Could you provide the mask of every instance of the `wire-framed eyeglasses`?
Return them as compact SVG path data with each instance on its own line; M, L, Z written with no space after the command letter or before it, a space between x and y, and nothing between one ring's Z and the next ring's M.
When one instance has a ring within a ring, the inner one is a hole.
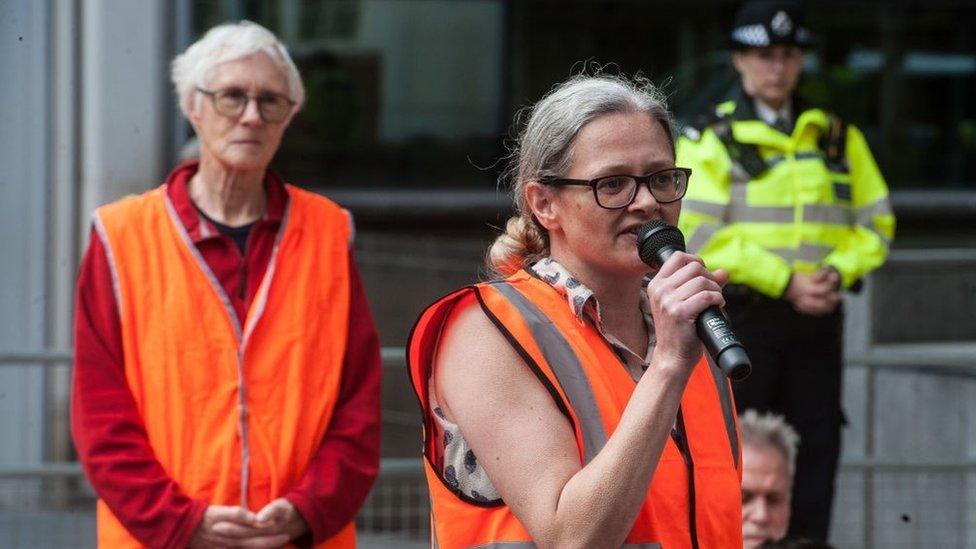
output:
M282 95L269 92L265 92L257 95L249 95L245 90L233 87L217 90L208 90L198 87L197 91L211 98L213 106L217 113L230 118L236 118L242 115L246 110L248 103L252 100L256 101L260 118L267 123L279 123L286 119L296 102Z

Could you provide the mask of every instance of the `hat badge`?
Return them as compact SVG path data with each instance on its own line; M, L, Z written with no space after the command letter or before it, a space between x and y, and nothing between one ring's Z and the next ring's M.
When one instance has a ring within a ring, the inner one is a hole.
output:
M773 32L780 36L786 36L793 30L793 23L785 11L778 11L771 20L770 27Z

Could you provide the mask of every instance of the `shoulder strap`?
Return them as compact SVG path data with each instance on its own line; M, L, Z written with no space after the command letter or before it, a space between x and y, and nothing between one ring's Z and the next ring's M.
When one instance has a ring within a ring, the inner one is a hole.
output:
M758 149L755 145L742 143L734 139L731 125L732 121L729 117L723 116L711 126L716 135L726 148L732 162L741 166L744 171L753 179L758 178L767 170L768 166L759 153Z
M755 179L765 172L768 167L755 145L738 142L733 137L731 125L735 118L735 102L724 102L699 115L689 124L683 130L684 135L694 141L698 141L705 129L711 128L726 149L733 164L740 166L749 178Z

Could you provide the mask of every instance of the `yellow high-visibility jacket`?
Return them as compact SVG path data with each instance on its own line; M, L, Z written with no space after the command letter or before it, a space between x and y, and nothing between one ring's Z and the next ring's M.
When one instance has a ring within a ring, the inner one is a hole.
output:
M791 135L785 134L752 115L751 99L721 103L706 125L688 128L677 142L677 165L694 170L683 202L679 225L687 238L689 250L700 255L710 269L723 268L729 271L731 283L748 285L759 292L778 299L784 293L792 272L813 272L827 265L840 273L842 286L846 288L883 263L894 235L895 221L888 199L888 189L860 130L817 108L800 112ZM832 146L844 153L826 154Z

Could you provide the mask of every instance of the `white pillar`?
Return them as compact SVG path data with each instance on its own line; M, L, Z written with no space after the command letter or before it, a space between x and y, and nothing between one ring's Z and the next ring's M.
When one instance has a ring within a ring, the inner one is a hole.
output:
M172 110L173 100L167 84L172 22L167 2L160 0L91 0L82 2L82 27L81 40L83 74L81 107L82 175L81 210L87 215L97 206L131 193L139 193L160 184L170 161Z

